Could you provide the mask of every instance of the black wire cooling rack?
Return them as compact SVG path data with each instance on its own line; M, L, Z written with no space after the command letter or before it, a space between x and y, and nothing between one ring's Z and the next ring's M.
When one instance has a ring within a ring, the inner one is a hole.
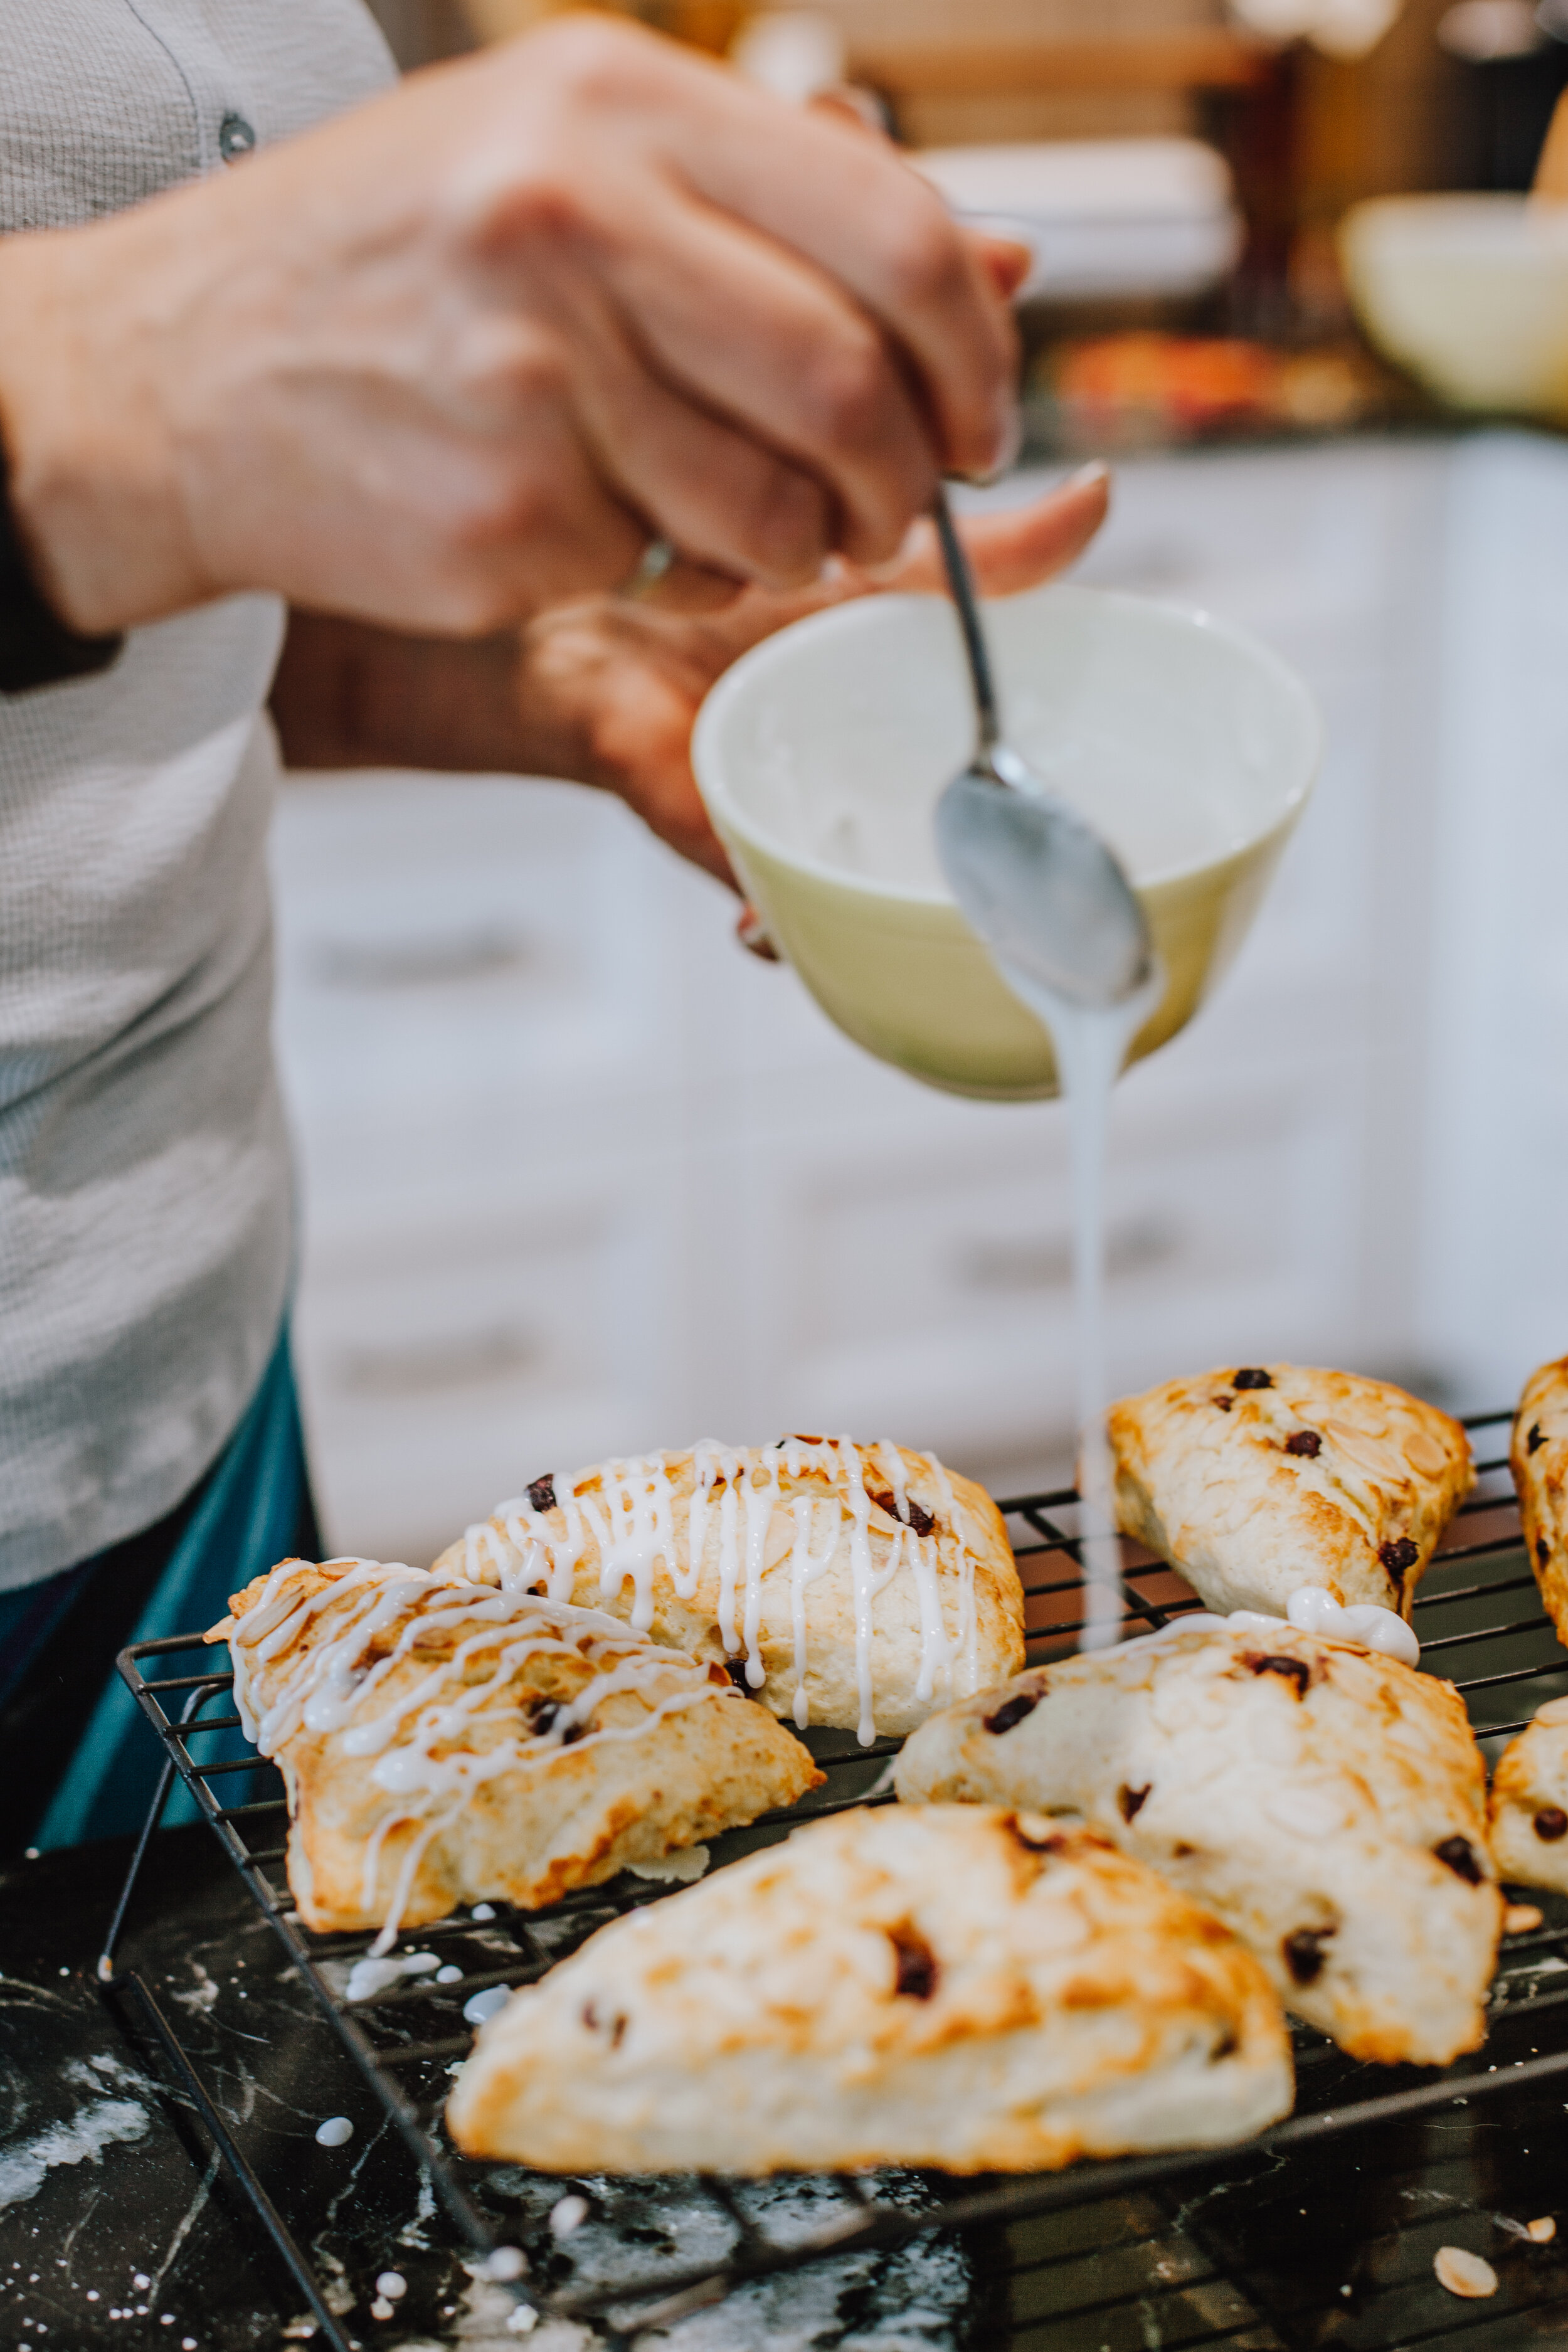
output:
M1292 2116L1242 2150L1185 2152L1082 2164L1063 2173L966 2180L937 2175L840 2176L815 2185L815 2225L795 2206L786 2230L771 2233L754 2191L713 2177L683 2182L684 2213L704 2206L711 2228L627 2230L621 2260L576 2276L568 2262L528 2263L518 2242L532 2221L584 2186L473 2163L458 2156L440 2127L451 2068L472 2043L465 2011L479 1993L532 1981L605 1922L671 1890L630 1874L529 1915L498 1905L409 1933L403 1947L434 1956L440 1966L351 2001L347 1981L370 1937L312 1935L300 1925L283 1872L286 1812L279 1775L250 1754L236 1758L230 1674L187 1666L203 1643L196 1634L133 1646L120 1656L120 1671L167 1750L163 1774L98 1966L101 1980L132 1990L174 2075L294 2277L333 2352L354 2351L301 2250L145 1980L115 1962L141 1865L176 1774L190 1790L300 1977L396 2124L480 2263L537 2315L594 2320L610 2345L626 2345L780 2272L895 2249L934 2232L971 2232L1006 2271L1014 2317L1034 2299L1090 2352L1128 2342L1279 2346L1331 2341L1196 2257L1161 2251L1173 2214L1226 2168L1265 2165L1357 2131L1517 2095L1568 2074L1568 1922L1505 1938L1487 2048L1447 2070L1384 2069L1352 2063L1310 2028L1297 2029L1298 2098ZM1504 1458L1488 1458L1510 1416L1476 1417L1479 1481L1425 1579L1415 1606L1425 1669L1451 1677L1464 1695L1479 1740L1490 1754L1549 1697L1568 1689L1568 1657L1539 1607ZM1031 1664L1070 1654L1083 1627L1076 1496L1070 1488L1004 1504L1024 1585ZM808 1816L884 1801L892 1740L864 1749L846 1733L807 1734L826 1783L795 1807L712 1842L715 1866L780 1837ZM1153 1630L1200 1604L1179 1577L1131 1545L1122 1548L1127 1632ZM1488 2305L1457 2305L1435 2289L1442 2323L1399 2334L1363 2313L1352 2341L1370 2347L1424 2342L1498 2319ZM1568 2274L1556 2267L1528 2299L1532 2326L1558 2308L1568 2340ZM1177 2276L1184 2300L1179 2336L1150 2316L1152 2284ZM279 1793L225 1803L240 1773L265 1774ZM1042 2241L1041 2218L1070 2214L1072 2229ZM652 2209L663 2184L643 2184Z

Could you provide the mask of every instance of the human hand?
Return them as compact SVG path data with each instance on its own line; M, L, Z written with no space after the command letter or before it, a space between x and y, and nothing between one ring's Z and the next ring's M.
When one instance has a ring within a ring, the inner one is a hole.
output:
M698 709L711 683L742 653L786 624L836 603L886 590L941 592L944 583L933 530L922 521L893 562L873 572L843 563L807 590L784 594L752 588L718 611L680 613L617 597L591 597L539 616L523 631L517 692L540 767L616 793L677 852L737 888L724 849L709 822L690 766L689 738ZM991 596L1021 593L1059 572L1080 554L1105 519L1110 488L1105 468L1094 466L1028 505L966 520L962 527L979 584Z
M629 26L582 16L426 74L321 129L105 222L6 239L0 247L0 402L17 516L46 594L79 630L112 631L233 590L275 589L297 604L411 631L479 634L552 601L624 581L653 532L725 577L784 589L813 580L829 553L863 564L890 559L942 470L976 474L995 463L1010 432L1014 344L1005 294L980 247L952 223L933 191L889 149L835 119L787 107L728 71Z

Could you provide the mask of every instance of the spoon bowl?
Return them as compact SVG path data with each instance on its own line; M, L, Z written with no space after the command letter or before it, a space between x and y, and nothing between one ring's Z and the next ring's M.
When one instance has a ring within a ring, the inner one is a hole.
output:
M933 514L974 695L978 745L967 767L943 792L936 811L936 842L942 871L958 904L1009 982L1037 1013L1044 996L1101 1010L1127 1001L1148 984L1153 967L1146 920L1118 859L1085 817L1047 787L1003 736L989 649L966 553L953 523L945 490L939 488Z

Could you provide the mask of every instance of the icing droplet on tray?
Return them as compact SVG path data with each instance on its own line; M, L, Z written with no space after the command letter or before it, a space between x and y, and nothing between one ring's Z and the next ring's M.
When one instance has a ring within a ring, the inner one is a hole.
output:
M318 2144L326 2147L337 2147L345 2145L353 2135L354 2126L352 2119L343 2115L324 2119L317 2127L315 2137Z
M485 1989L472 1995L464 2005L463 2016L471 2025L479 2026L506 2005L510 1996L509 1989L502 1985Z

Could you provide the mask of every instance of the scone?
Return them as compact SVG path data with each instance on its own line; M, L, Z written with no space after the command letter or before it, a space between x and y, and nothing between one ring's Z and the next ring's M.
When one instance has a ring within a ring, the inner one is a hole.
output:
M1385 1381L1283 1363L1219 1371L1173 1382L1112 1406L1107 1427L1115 1459L1117 1523L1182 1572L1211 1608L1226 1612L1239 1607L1282 1615L1292 1591L1304 1583L1323 1587L1340 1604L1376 1604L1409 1617L1415 1590L1448 1520L1475 1481L1464 1428L1447 1415Z
M533 1907L791 1802L822 1780L802 1743L736 1690L723 1671L647 1643L613 1618L518 1592L485 1591L412 1568L340 1559L320 1565L287 1560L233 1598L232 1613L206 1636L230 1643L237 1702L247 1736L282 1769L289 1806L288 1877L304 1923L319 1931L382 1927L384 1939L486 1897Z
M847 1438L791 1437L768 1449L733 1449L705 1440L689 1452L658 1454L542 1477L441 1554L435 1570L608 1610L653 1637L704 1661L733 1660L763 1704L797 1722L857 1729L862 1741L908 1733L937 1706L986 1686L1024 1664L1023 1596L1003 1520L985 1491L927 1457L886 1442L860 1446Z
M1289 2108L1293 2078L1279 2009L1260 1969L1221 1926L1096 1836L1000 1810L864 1808L813 1824L689 1889L607 1927L486 2024L451 2093L446 2119L459 2149L564 2174L700 2169L738 2175L905 2163L962 2172L1057 2168L1082 2155L1226 2144L1255 2133Z
M997 1691L932 1717L908 1743L895 1769L900 1798L1011 1804L1085 1820L1225 1921L1255 1952L1285 2002L1360 2059L1439 2064L1480 2043L1503 1907L1487 1854L1484 1769L1461 1703L1452 1685L1341 1640L1277 1622L1263 1629L1210 1622L1030 1671Z
M1512 1428L1510 1464L1519 1497L1523 1533L1542 1600L1561 1639L1568 1626L1568 1357L1540 1367L1526 1383Z
M1559 1698L1540 1706L1530 1725L1507 1747L1494 1771L1489 1806L1491 1853L1500 1877L1511 1883L1568 1892L1568 1699Z

